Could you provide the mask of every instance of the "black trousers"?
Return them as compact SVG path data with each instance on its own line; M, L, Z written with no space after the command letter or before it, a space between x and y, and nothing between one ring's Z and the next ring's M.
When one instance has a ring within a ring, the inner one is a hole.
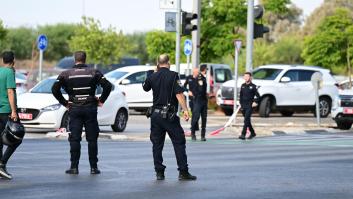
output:
M198 126L198 122L201 116L202 121L201 126L201 135L204 136L205 136L206 129L207 115L208 104L207 100L201 100L195 99L194 102L194 109L192 113L191 129L192 135L195 135L195 131L196 131Z
M97 164L98 160L97 156L98 154L98 146L97 141L99 134L100 129L99 128L97 118L97 107L72 107L69 111L69 120L70 118L69 126L70 132L69 139L70 145L71 163L71 167L78 167L81 151L81 139L83 127L85 128L86 135L86 139L88 143L88 150L90 166L93 168L97 168Z
M244 107L246 108L242 108L242 113L244 117L244 123L242 133L245 137L247 130L248 127L251 133L251 135L255 135L255 132L252 126L251 121L251 117L253 109L250 107Z
M3 152L3 145L1 137L0 139L0 159L2 164L7 164L8 161L17 148L21 143L16 144L16 145L8 146L4 154ZM0 113L0 134L2 133L5 128L7 122L9 118L9 114L7 113Z
M166 167L163 163L163 159L162 152L164 145L166 133L167 132L171 140L173 145L179 171L187 171L188 169L186 150L186 141L183 129L180 124L180 118L176 117L172 122L167 119L163 119L159 113L154 112L151 117L151 130L150 139L153 145L153 155L155 171L164 171Z

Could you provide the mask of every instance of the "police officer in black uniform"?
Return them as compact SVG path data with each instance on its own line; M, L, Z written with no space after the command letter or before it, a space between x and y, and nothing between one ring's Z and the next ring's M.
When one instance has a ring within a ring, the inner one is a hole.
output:
M199 69L197 68L193 68L193 74L186 77L184 84L184 89L188 92L189 100L189 106L192 113L193 113L194 109L194 96L192 92L194 86L195 86L197 79L197 78L199 74ZM199 126L197 122L196 131L200 130L199 129Z
M71 167L65 172L68 174L78 174L79 172L78 168L80 156L81 147L80 143L82 134L83 127L85 127L86 137L88 144L89 161L91 168L91 174L100 174L97 164L98 160L97 156L98 154L98 148L97 141L100 131L97 120L97 106L101 107L108 97L111 91L112 85L103 75L100 71L92 68L88 68L85 63L86 59L86 53L82 51L78 51L74 53L75 65L72 69L62 72L58 77L52 88L52 93L59 102L68 109L69 116L70 120L69 124L70 132L69 136L71 159ZM97 98L95 94L97 86L101 86L103 90L101 97ZM65 90L69 96L68 102L63 96L61 92L61 87Z
M143 85L143 89L147 92L152 89L153 93L153 105L149 116L151 117L151 130L150 139L153 145L153 152L154 164L157 180L164 180L165 178L164 172L166 167L163 162L162 152L165 140L166 132L167 132L173 144L178 166L179 174L179 180L196 180L196 176L191 175L188 170L186 150L186 142L183 128L181 126L179 117L177 116L178 102L180 103L183 111L183 115L186 122L189 118L189 113L185 101L183 93L184 89L180 85L179 77L178 73L170 71L169 57L167 54L163 54L158 57L158 71L148 76Z
M246 136L247 129L248 127L251 133L251 135L247 138L250 139L255 138L256 134L251 123L251 118L252 112L254 107L256 107L260 99L260 96L257 90L257 89L256 85L252 83L252 75L250 72L246 72L243 77L245 81L246 82L241 85L240 96L240 102L242 113L244 117L244 124L243 128L242 133L239 137L239 139L244 140L246 139L245 135Z
M193 102L194 106L194 109L192 117L191 128L191 132L192 140L195 141L196 139L196 135L195 133L197 128L197 124L200 117L200 115L202 119L201 128L201 141L206 141L205 135L206 131L207 113L208 104L207 85L206 75L207 71L207 65L201 65L200 68L200 72L196 79L194 85L191 90L194 96Z

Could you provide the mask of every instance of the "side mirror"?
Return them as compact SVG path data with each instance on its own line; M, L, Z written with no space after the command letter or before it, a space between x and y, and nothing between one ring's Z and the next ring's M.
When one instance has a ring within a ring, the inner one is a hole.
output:
M123 79L120 84L123 85L127 85L131 83L131 81L127 79Z
M282 77L281 80L281 82L286 83L290 82L292 80L288 77Z

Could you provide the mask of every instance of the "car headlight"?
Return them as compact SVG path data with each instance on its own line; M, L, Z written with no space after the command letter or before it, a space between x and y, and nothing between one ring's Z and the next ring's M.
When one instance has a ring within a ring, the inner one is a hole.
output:
M62 105L60 104L56 104L52 105L42 108L41 111L54 111L59 109L59 107L60 109Z

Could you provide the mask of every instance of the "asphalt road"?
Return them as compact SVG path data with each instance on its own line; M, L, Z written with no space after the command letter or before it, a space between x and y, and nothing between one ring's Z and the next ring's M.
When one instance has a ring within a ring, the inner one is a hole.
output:
M250 141L242 141L230 139L212 139L205 143L197 142L187 142L187 148L191 174L198 175L198 180L194 182L181 182L177 180L177 172L173 149L169 141L165 146L164 157L167 167L166 180L161 182L155 181L150 142L122 142L100 141L100 167L103 173L98 176L90 176L85 142L83 145L79 176L70 176L63 173L68 166L68 143L64 141L34 140L26 140L9 163L8 170L14 174L14 180L10 181L0 180L0 193L1 199L20 199L63 198L67 199L76 198L94 199L115 198L131 199L145 198L170 198L174 199L200 198L279 199L353 199L353 135L345 133L340 134L318 133L290 136L276 136L260 138Z

